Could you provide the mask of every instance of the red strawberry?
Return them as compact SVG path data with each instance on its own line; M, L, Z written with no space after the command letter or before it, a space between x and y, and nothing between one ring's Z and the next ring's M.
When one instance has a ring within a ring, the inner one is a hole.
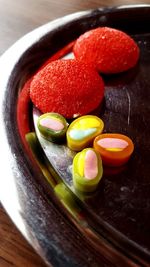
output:
M100 27L89 31L79 37L76 42L73 49L76 58L82 61L87 62L93 64L96 69L102 73L107 73L105 74L113 73L117 73L125 71L135 66L138 60L139 56L139 49L137 45L133 39L125 33L121 31L114 29L106 27Z
M30 95L31 99L36 107L40 109L43 113L50 112L56 112L61 114L67 118L71 118L76 115L83 115L88 113L97 108L101 102L103 98L104 92L104 85L102 79L99 75L95 70L85 63L74 60L59 60L51 62L38 72L34 77L31 83L30 90Z

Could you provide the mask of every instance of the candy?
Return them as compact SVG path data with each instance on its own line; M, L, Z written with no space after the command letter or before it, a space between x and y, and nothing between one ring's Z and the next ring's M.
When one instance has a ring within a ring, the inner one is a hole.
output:
M103 173L102 162L100 156L94 149L90 148L87 148L81 151L82 152L77 153L73 160L73 182L75 189L76 189L82 192L90 192L94 191L97 187L101 178Z
M63 183L60 183L55 186L54 191L56 195L60 200L67 210L77 219L81 219L80 213L81 211L78 205L75 200L74 196L68 187Z
M102 160L105 165L112 166L120 166L126 163L129 159L134 149L134 145L131 139L128 137L124 135L120 134L115 134L111 133L113 134L102 134L98 136L94 139L94 147L96 151L100 153Z
M25 139L28 145L30 150L29 149L30 153L29 154L32 160L32 155L34 158L33 157L34 162L36 159L36 162L41 170L44 176L48 182L51 186L53 189L56 186L57 180L55 180L54 176L52 176L49 170L51 169L51 164L50 166L49 160L48 162L44 156L43 158L43 151L38 140L35 132L30 132L25 135Z
M139 49L137 45L133 39L125 33L121 31L114 29L106 27L100 27L89 31L79 37L76 42L73 49L76 58L79 60L90 63L98 70L102 73L107 73L105 74L113 73L117 73L125 71L135 66L138 60L139 56Z
M38 120L37 125L40 132L43 137L50 141L54 142L58 142L63 140L65 136L67 130L68 124L65 118L59 114L57 113L46 113L42 115L38 118Z
M37 108L43 113L52 112L56 112L62 115L66 118L73 118L73 117L86 114L92 111L98 107L102 101L104 94L104 84L102 79L96 71L87 64L79 61L69 59L67 60L58 60L50 63L40 70L34 77L31 83L30 88L30 96L32 101Z
M67 131L67 144L69 148L76 151L80 151L84 148L88 146L93 140L93 139L103 131L104 125L103 121L99 118L97 116L91 115L86 115L81 117L80 117L73 121L70 125Z

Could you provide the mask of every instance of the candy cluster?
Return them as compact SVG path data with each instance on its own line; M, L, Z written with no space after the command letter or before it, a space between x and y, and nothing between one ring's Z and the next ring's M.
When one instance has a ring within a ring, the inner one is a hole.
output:
M139 57L139 48L133 39L122 31L106 27L101 27L87 32L79 37L75 43L73 49L75 59L63 59L50 62L43 66L33 78L30 87L30 96L33 103L42 113L53 112L59 113L66 118L71 118L88 114L101 105L104 95L104 83L100 73L109 74L123 72L135 66Z
M55 113L47 113L40 116L38 120L38 128L42 136L48 140L59 143L64 141L64 136L66 135L67 146L71 149L78 152L73 160L73 169L72 173L73 177L73 183L76 189L83 192L90 192L95 190L99 183L102 177L103 171L102 163L105 165L114 167L124 165L129 159L134 149L134 145L130 138L124 135L120 134L103 134L104 124L102 120L98 117L93 115L88 115L82 116L76 119L68 126L68 124L63 116Z
M50 141L57 143L67 141L67 146L71 149L78 152L74 158L73 163L73 182L76 189L80 191L87 192L94 191L99 183L103 173L102 163L109 166L121 166L128 161L134 149L133 142L127 136L120 134L103 134L104 123L99 117L92 115L87 115L99 107L102 102L104 95L104 82L99 73L109 74L120 73L134 67L139 59L139 48L133 39L124 32L114 29L106 27L101 27L87 32L79 37L75 43L73 49L75 59L60 59L47 64L39 70L32 80L30 87L30 97L35 106L44 114L39 117L38 122L38 128L42 136ZM66 119L74 119L70 126Z

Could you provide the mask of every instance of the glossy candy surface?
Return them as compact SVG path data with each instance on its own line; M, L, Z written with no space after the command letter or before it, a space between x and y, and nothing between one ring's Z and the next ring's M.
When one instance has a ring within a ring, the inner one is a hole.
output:
M100 156L94 149L90 148L87 148L76 154L73 161L73 183L75 188L80 191L85 192L91 192L95 190L102 176L103 171L101 158Z
M59 142L63 140L61 139L64 139L68 125L68 124L64 117L57 113L46 113L42 115L38 118L38 120L37 125L40 132L43 137L50 141L55 142Z
M75 57L79 60L87 62L93 65L96 69L102 73L107 73L105 74L113 73L117 73L125 71L135 66L138 60L139 56L139 48L135 42L130 36L123 32L116 29L111 28L107 27L100 27L93 30L88 31L79 37L74 46L74 51Z
M113 134L102 134L96 137L94 141L94 146L95 150L99 152L102 158L102 160L105 165L112 166L117 166L124 165L129 159L134 149L134 145L131 139L128 137L124 135L120 134L116 134L112 133Z
M80 151L86 147L91 143L93 139L103 131L104 125L103 121L101 119L96 116L92 115L88 115L80 117L72 122L69 127L67 131L67 144L69 148L76 151Z

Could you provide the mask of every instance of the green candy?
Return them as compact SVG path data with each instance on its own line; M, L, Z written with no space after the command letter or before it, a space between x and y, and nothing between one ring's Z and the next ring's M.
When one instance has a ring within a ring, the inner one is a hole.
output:
M103 172L102 161L100 155L92 148L87 148L81 151L82 152L77 153L73 160L73 183L76 190L82 192L94 192L97 187L102 177Z
M53 175L51 166L44 156L43 151L40 145L36 135L35 132L30 132L25 135L25 138L29 146L33 156L36 161L36 162L41 170L44 176L47 180L51 186L53 189L58 181L59 182L56 176L54 178L54 173Z
M80 224L81 222L80 214L81 210L72 193L67 187L64 183L60 183L55 186L54 191L57 196L69 212L78 220L80 220Z
M40 132L43 137L48 140L54 142L58 143L63 141L65 137L68 125L68 124L65 118L61 115L57 113L46 113L42 115L38 118L38 120L37 125Z

